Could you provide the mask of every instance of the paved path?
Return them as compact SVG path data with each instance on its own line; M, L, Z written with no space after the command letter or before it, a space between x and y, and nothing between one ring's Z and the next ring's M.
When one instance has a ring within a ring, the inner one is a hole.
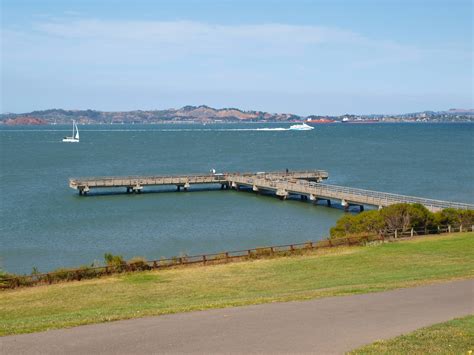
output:
M379 293L329 298L300 302L279 303L187 313L114 322L32 334L0 338L0 353L7 354L25 353L78 354L190 353L315 353L324 354L341 353L378 339L390 338L425 326L474 313L474 279Z

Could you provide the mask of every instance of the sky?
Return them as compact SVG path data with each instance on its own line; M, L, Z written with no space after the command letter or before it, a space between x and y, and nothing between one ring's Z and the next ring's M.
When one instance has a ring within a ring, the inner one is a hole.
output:
M384 113L388 114L473 107L473 2L469 0L237 0L154 0L1 0L1 75L0 112L20 113L53 108L116 111L162 109L202 104L218 108L227 107L304 115L316 114L327 115Z

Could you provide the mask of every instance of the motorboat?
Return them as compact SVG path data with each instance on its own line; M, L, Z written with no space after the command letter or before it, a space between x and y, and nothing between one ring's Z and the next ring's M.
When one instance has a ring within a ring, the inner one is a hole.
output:
M306 124L307 123L303 123L301 124L291 125L289 128L289 130L294 130L301 131L312 130L315 128L311 126Z

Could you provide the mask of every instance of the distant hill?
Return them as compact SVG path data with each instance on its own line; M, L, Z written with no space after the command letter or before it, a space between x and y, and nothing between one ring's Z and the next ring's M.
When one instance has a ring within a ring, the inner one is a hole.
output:
M9 125L15 126L16 125L42 125L47 124L46 120L35 117L24 116L20 116L18 117L12 118L8 118L4 120L4 124Z
M457 122L474 121L474 109L453 109L438 112L428 111L395 115L372 114L368 115L355 115L347 114L340 116L328 116L312 115L305 117L289 113L271 113L260 111L246 111L235 108L227 108L217 109L204 105L198 106L185 106L179 109L122 111L116 112L108 112L93 110L75 110L51 109L20 114L8 113L0 115L0 124L11 125L69 124L74 119L80 124L158 123L187 122L198 122L202 123L215 122L289 122L302 121L308 119L328 119L340 121L345 117L364 120L376 118L381 122L416 122L420 121L441 122Z
M245 111L235 108L228 108L216 109L204 105L199 106L186 106L179 109L155 110L140 110L121 112L107 112L92 110L74 110L52 109L21 114L5 114L1 115L0 120L6 124L12 124L12 120L24 117L32 117L42 120L46 123L70 123L72 119L84 124L127 123L151 123L172 122L176 121L181 122L213 122L217 121L234 122L256 122L279 121L287 121L302 120L301 116L290 114L276 114L259 111Z

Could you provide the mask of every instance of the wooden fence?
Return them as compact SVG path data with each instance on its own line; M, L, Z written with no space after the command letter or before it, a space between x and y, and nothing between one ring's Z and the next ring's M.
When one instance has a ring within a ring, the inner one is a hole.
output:
M126 272L130 272L161 269L198 264L207 265L225 263L240 260L247 260L301 254L307 251L340 246L361 245L371 242L413 237L421 235L474 231L474 225L469 228L461 226L439 226L435 228L416 230L412 229L404 230L385 230L376 235L370 234L363 234L346 237L327 239L314 242L310 241L302 243L264 247L217 253L188 256L187 255L148 261L139 259L114 265L59 270L47 273L34 273L30 275L8 275L0 278L0 289L7 289L45 284L49 284L68 281L77 281Z

